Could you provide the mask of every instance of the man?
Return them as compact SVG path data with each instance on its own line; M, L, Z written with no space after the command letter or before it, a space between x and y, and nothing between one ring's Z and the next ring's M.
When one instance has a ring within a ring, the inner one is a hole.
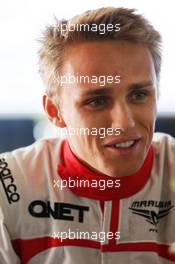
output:
M161 42L160 35L142 16L135 14L134 10L118 8L102 8L81 14L68 21L57 21L56 25L48 27L43 36L40 53L40 72L46 86L46 93L43 97L43 105L48 117L57 127L67 129L67 140L52 139L39 141L31 146L3 154L0 159L1 187L1 199L0 263L61 263L67 264L88 263L95 264L120 263L169 264L175 262L175 254L169 251L169 247L175 240L175 195L170 187L175 177L175 140L166 134L157 134L153 137L157 108L158 88L161 60L160 46Z

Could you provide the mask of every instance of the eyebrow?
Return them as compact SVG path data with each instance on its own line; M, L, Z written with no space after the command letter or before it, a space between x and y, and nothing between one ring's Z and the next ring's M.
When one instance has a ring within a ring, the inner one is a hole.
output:
M110 87L108 88L99 88L85 91L84 93L82 92L81 96L86 96L103 95L107 95L111 93L112 92L112 88ZM128 86L130 90L139 89L141 89L146 87L153 86L153 82L151 81L144 81L140 83L135 83L131 84Z
M96 88L98 89L89 90L83 93L82 92L82 96L98 95L105 95L111 93L111 88Z
M140 89L145 88L151 86L153 86L153 82L149 80L150 81L144 81L140 83L134 83L130 85L129 84L129 89Z

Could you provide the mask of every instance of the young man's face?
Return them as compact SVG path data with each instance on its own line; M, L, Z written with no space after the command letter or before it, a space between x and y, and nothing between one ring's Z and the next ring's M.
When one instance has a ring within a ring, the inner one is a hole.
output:
M87 76L120 76L120 83L107 83L103 86L98 83L84 83L66 84L62 86L61 103L62 116L67 128L108 128L113 129L120 128L120 135L110 133L104 137L93 135L75 135L69 137L69 142L72 150L82 162L94 170L110 176L125 176L135 173L142 165L146 156L151 143L154 127L156 115L156 106L157 88L155 71L152 58L148 49L141 45L127 42L123 42L105 41L107 42L96 41L76 44L68 50L62 75Z

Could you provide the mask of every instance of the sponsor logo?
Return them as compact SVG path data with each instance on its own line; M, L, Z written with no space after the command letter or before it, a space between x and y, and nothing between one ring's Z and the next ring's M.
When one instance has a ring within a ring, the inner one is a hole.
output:
M29 212L33 217L42 218L48 218L52 217L55 219L65 220L70 221L77 221L81 223L85 222L84 221L84 215L85 211L89 211L89 207L85 206L78 205L66 203L53 203L53 208L51 205L50 201L34 200L36 201L31 202L28 208ZM76 217L73 215L73 211L76 211ZM77 213L78 211L78 215Z
M157 232L157 226L161 219L165 217L169 214L171 210L174 206L171 203L171 201L159 201L150 200L146 201L134 201L129 209L131 210L133 214L138 215L146 219L146 221L152 225L153 225L153 228L150 228L149 231L152 232ZM159 208L159 210L158 212L152 209L153 207L155 208ZM151 209L149 208L150 206L151 208Z
M5 193L9 203L13 203L17 202L20 198L20 196L17 192L17 188L14 182L14 178L12 174L10 169L8 168L8 164L4 158L1 158L0 161L0 180L4 189Z

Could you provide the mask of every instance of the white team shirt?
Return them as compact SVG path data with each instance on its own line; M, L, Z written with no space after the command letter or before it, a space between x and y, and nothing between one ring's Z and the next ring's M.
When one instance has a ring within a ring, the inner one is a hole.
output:
M170 254L168 250L169 245L175 241L175 194L170 187L175 181L175 139L166 134L156 133L153 139L153 162L149 176L145 174L151 159L151 151L147 164L135 176L128 177L121 181L121 186L113 193L91 188L86 190L84 196L81 190L73 190L68 187L60 190L55 183L67 176L76 175L76 168L81 171L77 173L87 176L89 172L73 157L67 158L68 168L62 168L62 150L63 142L58 139L40 140L30 146L0 155L0 264L34 264L38 263L55 264L114 264L118 263L131 264L170 264L175 263L175 255ZM59 234L63 234L63 239L58 238ZM72 156L67 151L64 155ZM80 238L80 233L86 235ZM69 167L69 162L73 162Z

